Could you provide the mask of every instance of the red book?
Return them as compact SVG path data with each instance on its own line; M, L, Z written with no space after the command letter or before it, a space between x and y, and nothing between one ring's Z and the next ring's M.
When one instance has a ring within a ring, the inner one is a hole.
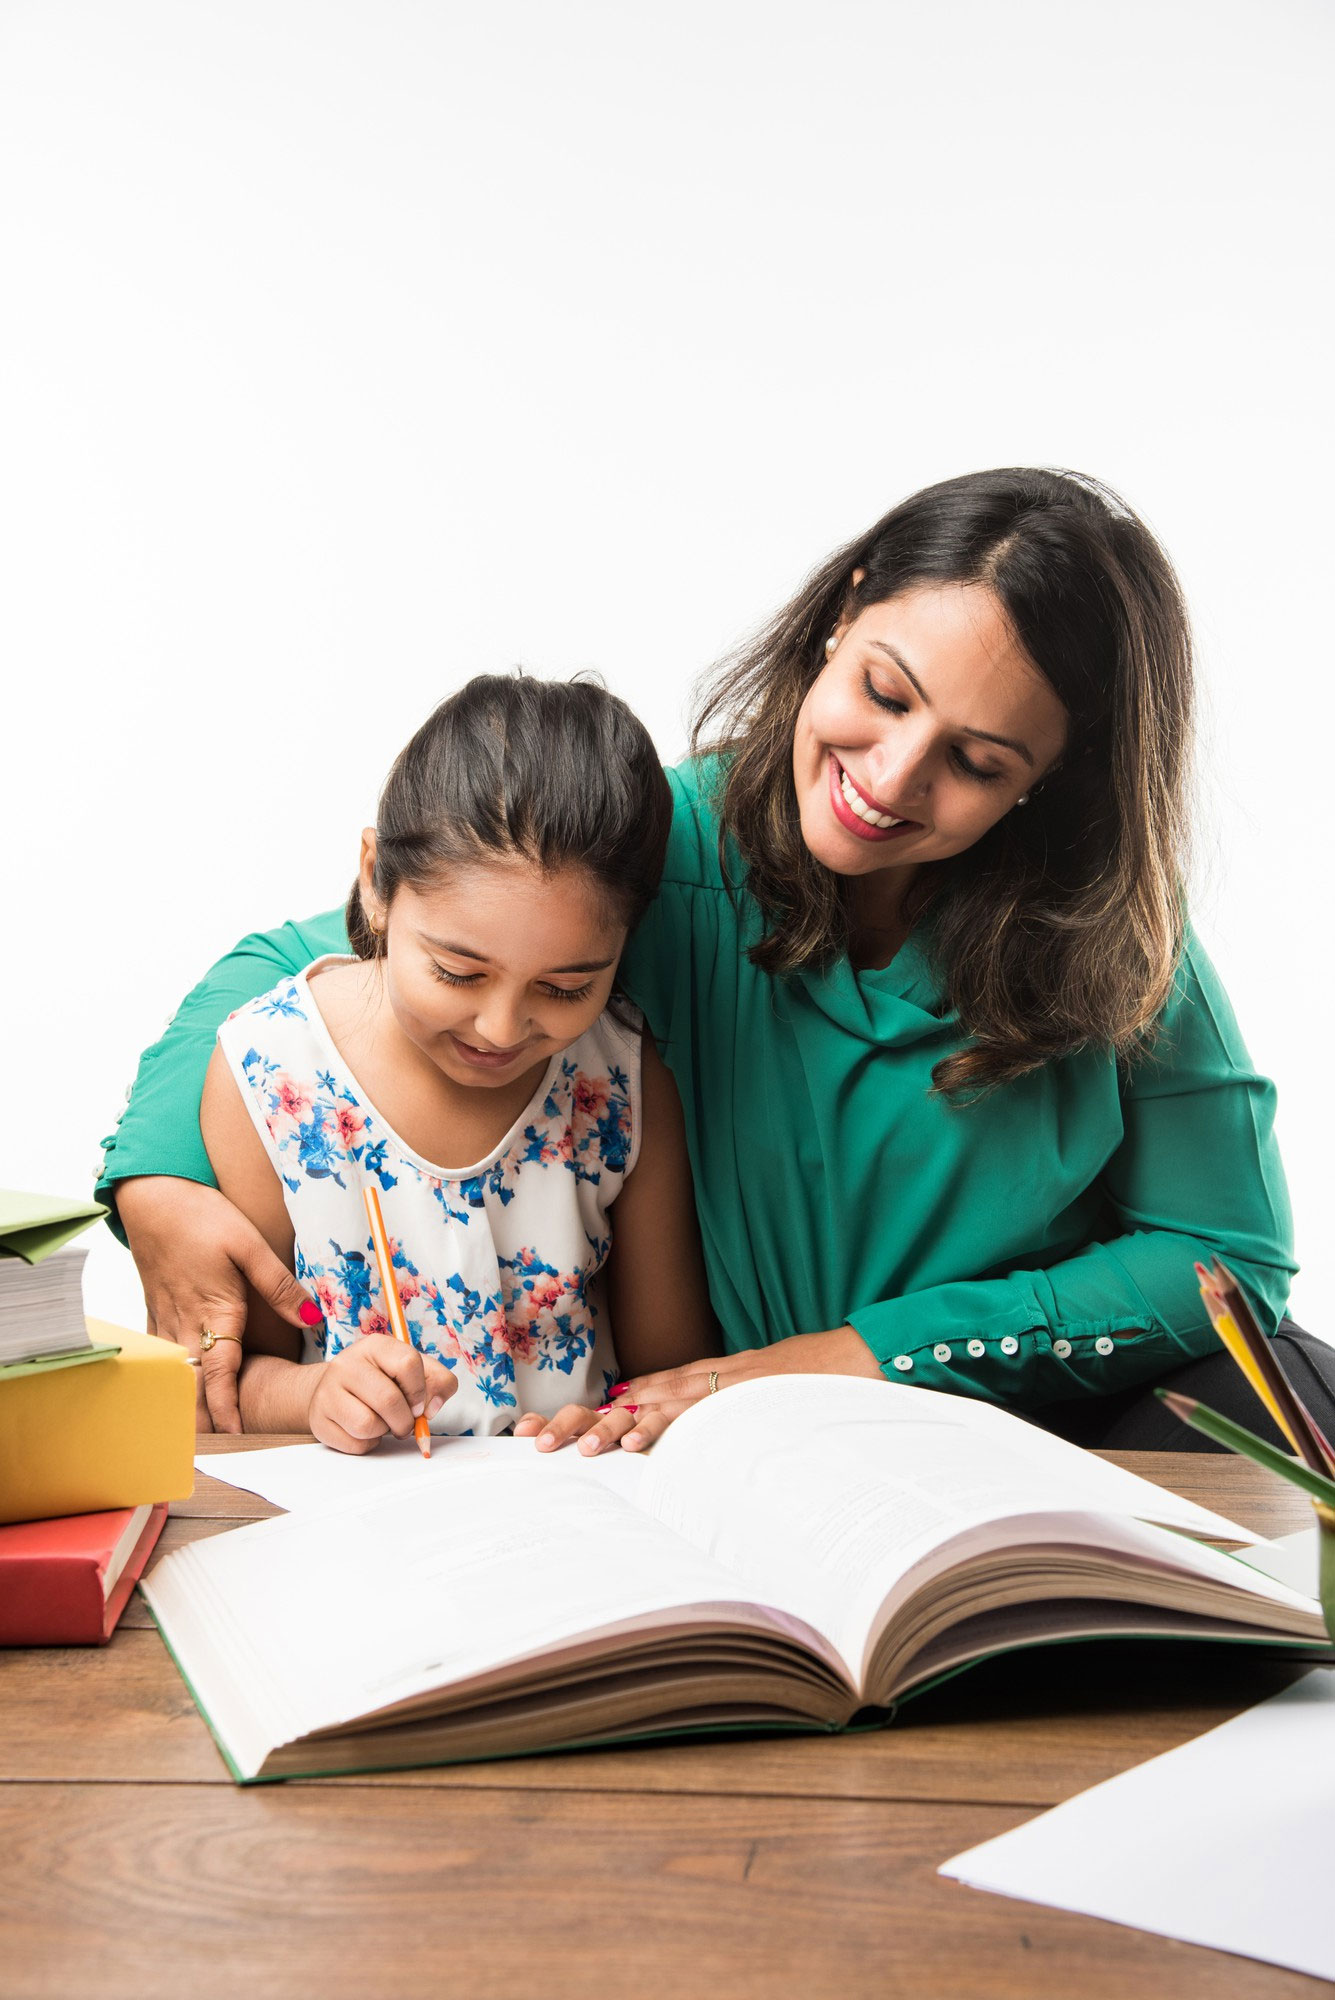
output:
M167 1519L168 1507L162 1504L25 1522L0 1527L0 1646L103 1644L109 1639Z

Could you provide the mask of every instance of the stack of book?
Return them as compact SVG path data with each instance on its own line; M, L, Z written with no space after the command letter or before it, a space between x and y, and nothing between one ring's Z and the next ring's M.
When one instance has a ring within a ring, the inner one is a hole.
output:
M180 1349L149 1336L84 1320L82 1297L84 1247L73 1240L105 1211L96 1206L0 1191L0 1645L93 1644L108 1640L161 1532L170 1500L188 1495L193 1487L194 1389L191 1369Z

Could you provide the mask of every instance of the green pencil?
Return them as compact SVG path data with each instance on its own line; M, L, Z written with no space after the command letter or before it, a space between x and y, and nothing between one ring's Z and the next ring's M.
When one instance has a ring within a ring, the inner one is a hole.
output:
M1209 1409L1193 1398L1159 1388L1154 1392L1179 1419L1232 1450L1268 1468L1331 1507L1335 1507L1335 1480L1328 1479L1231 1420Z

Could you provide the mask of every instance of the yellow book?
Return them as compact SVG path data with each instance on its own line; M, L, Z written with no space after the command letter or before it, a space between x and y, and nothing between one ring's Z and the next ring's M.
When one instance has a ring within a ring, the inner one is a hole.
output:
M48 1368L0 1380L0 1523L138 1506L186 1497L193 1491L195 1376L181 1348L152 1336L88 1320L92 1341L117 1345L120 1353L91 1365Z

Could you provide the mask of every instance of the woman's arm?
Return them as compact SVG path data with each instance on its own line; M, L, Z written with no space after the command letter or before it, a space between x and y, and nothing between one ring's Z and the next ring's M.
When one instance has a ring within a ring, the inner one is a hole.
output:
M127 1103L115 1130L104 1140L104 1160L96 1197L111 1209L110 1226L125 1241L125 1231L118 1210L119 1184L143 1176L189 1179L210 1187L216 1184L199 1128L199 1102L217 1030L229 1013L268 990L282 975L297 972L323 954L349 950L342 911L331 911L303 923L288 923L273 931L248 936L212 967L182 1002L158 1041L144 1052Z
M707 1391L711 1369L721 1387L747 1376L797 1368L817 1372L884 1373L890 1380L979 1396L1019 1410L1137 1387L1212 1349L1215 1340L1200 1304L1193 1264L1219 1255L1237 1275L1268 1331L1279 1322L1294 1268L1288 1197L1273 1131L1274 1087L1253 1069L1217 975L1198 944L1189 938L1175 994L1162 1019L1157 1043L1127 1076L1122 1093L1123 1137L1099 1182L1113 1226L1103 1239L1043 1268L1025 1268L941 1284L896 1298L849 1303L848 1324L632 1382L622 1398L672 1415ZM647 1410L637 1428L654 1427Z
M149 1331L199 1352L200 1328L244 1330L247 1292L267 1299L280 1317L294 1326L311 1302L248 1220L218 1192L198 1122L201 1094L217 1028L229 1013L325 952L348 948L341 912L334 911L306 923L246 938L189 993L158 1043L145 1052L120 1125L106 1141L98 1197L110 1207L109 1225L130 1247L144 1288ZM206 1408L201 1415L222 1430L240 1429L235 1392L235 1345L224 1340L201 1359Z

